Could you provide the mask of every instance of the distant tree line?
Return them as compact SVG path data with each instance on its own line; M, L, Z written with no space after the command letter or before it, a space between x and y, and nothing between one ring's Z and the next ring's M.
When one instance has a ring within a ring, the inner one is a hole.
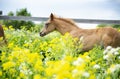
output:
M12 28L19 29L22 27L24 27L28 29L35 26L35 24L31 21L25 21L11 20L4 20L3 23L5 25L8 27L12 25L14 27ZM8 16L31 16L31 15L27 10L26 8L22 8L24 9L17 10L16 13L13 13L11 10L8 14Z
M114 28L120 29L120 25L112 24L101 24L97 26L99 27L103 27L110 26Z
M21 29L23 27L27 28L25 29L30 29L30 28L35 26L35 24L31 21L25 21L11 20L4 20L3 23L5 25L8 27L12 25L13 27L13 28L17 29ZM8 13L8 16L31 16L31 15L27 10L27 8L24 8L17 10L15 13L11 11ZM110 26L114 28L119 28L120 30L120 25L116 25L112 24L114 25L105 24L101 24L96 27L103 27ZM42 27L41 24L40 26ZM1 22L0 21L0 23L1 23Z

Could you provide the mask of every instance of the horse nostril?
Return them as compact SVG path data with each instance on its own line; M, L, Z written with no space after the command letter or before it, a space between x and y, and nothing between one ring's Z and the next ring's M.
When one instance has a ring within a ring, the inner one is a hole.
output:
M42 32L40 32L40 36L42 36Z
M42 36L42 37L46 35L45 33L41 32L40 31L40 36Z

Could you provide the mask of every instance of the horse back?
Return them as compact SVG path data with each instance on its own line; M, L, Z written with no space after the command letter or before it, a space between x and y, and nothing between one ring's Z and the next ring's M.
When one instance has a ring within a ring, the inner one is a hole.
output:
M120 46L120 32L118 32L118 30L114 28L110 27L105 27L101 29L102 35L102 42L103 40L105 45L106 43L106 46L111 45L109 46L116 47Z
M110 27L106 27L102 28L100 28L88 30L87 29L85 33L87 34L83 36L85 36L85 47L89 42L89 47L93 47L96 43L96 45L100 45L105 47L109 46L116 47L120 46L120 32L117 31L117 29Z

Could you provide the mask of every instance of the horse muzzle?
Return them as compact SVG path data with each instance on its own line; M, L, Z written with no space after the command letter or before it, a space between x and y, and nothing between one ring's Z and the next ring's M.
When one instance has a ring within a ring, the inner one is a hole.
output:
M40 36L42 37L46 35L46 33L40 32Z

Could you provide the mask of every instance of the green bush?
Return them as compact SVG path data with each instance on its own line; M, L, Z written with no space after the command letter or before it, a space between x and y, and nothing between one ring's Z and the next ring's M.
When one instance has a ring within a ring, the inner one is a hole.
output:
M13 26L13 28L18 29L22 28L20 27L23 26L28 29L35 26L35 24L31 21L25 21L11 20L5 20L4 22L3 20L3 24L7 26L7 27L12 26ZM15 15L12 11L8 13L8 16L31 16L30 12L29 14L26 8L22 8L24 9L21 9L15 12L17 13Z

